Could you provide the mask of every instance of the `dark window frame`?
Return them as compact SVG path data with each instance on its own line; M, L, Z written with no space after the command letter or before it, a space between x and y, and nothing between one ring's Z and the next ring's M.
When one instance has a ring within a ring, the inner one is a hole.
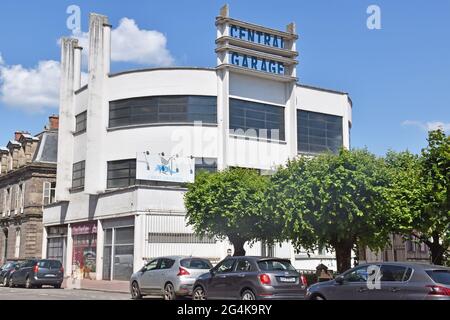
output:
M343 123L343 117L341 116L334 115L298 109L297 112L297 150L299 154L318 154L326 152L331 152L336 153L344 146Z
M207 125L217 125L217 96L189 95L169 95L167 96L152 96L140 97L111 101L109 103L109 129L116 128L139 125L181 124L193 124L197 121Z
M229 103L229 129L234 131L233 135L241 136L236 130L244 130L244 136L251 138L272 140L277 141L286 141L285 111L285 107L277 105L263 103L233 98L230 98ZM271 132L272 129L279 129L279 138L273 138ZM256 136L250 136L248 130L256 130ZM266 130L266 137L261 136L261 130Z
M107 189L113 189L124 188L136 185L136 159L124 159L126 160L108 161L107 166ZM112 177L114 172L116 174L121 171L125 172L128 171L128 174L120 177ZM122 184L116 182L122 180L127 182ZM118 168L111 168L114 166L118 166ZM114 181L117 184L113 184ZM120 166L123 165L123 167Z
M85 184L85 165L86 161L79 161L81 162L74 163L72 169L72 189L80 189L84 188ZM79 172L79 177L78 175L75 179L76 173L78 174Z
M87 111L85 111L75 116L75 125L76 125L75 129L75 133L81 133L86 132L87 128Z

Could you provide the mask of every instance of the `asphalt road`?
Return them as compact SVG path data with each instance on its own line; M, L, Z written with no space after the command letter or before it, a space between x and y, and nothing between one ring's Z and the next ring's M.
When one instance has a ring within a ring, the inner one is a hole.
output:
M62 289L56 289L49 287L45 287L41 289L10 288L7 287L0 287L0 301L5 300L131 300L130 294L126 293L118 293L84 290Z

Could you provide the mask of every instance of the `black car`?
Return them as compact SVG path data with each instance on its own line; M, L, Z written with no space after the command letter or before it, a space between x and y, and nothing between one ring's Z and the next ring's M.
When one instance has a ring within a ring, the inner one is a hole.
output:
M19 262L17 261L7 261L0 269L0 283L3 284L4 287L8 287L9 285L10 277L13 272L15 272L15 268L19 265Z
M304 299L307 287L306 278L297 272L288 259L253 257L246 256L244 257L229 257L221 262L208 273L201 275L196 281L194 285L193 295L193 300L218 299L243 299L241 300L284 299L291 300Z
M44 285L49 285L60 289L64 278L64 269L60 261L44 259L40 260L32 260L34 259L23 262L20 266L16 266L16 270L12 275L10 281L10 287L23 286L27 288L40 287Z

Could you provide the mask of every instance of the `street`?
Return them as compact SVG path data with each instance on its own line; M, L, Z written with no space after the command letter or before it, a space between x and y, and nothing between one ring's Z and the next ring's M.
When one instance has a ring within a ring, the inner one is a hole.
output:
M126 293L120 293L84 290L62 289L55 289L51 287L45 287L41 289L10 288L7 287L0 287L0 301L5 300L130 300L130 294Z

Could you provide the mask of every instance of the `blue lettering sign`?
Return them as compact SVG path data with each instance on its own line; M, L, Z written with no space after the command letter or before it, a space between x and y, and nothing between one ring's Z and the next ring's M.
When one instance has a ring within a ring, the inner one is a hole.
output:
M248 28L243 27L239 27L235 25L230 25L230 37L236 38L253 43L259 44L276 48L284 49L284 38L276 35L272 35L269 33L265 33L260 31L256 31Z
M240 27L239 30L239 37L240 39L244 39L245 37L245 33L246 29L242 27Z
M285 75L285 68L283 63L272 60L267 61L266 59L260 59L254 56L249 56L244 54L242 55L238 53L234 52L230 52L230 56L231 64L241 67L263 72L266 72L274 74Z
M232 25L231 25L230 29L231 35L232 37L236 37L237 30L238 30L236 26Z

